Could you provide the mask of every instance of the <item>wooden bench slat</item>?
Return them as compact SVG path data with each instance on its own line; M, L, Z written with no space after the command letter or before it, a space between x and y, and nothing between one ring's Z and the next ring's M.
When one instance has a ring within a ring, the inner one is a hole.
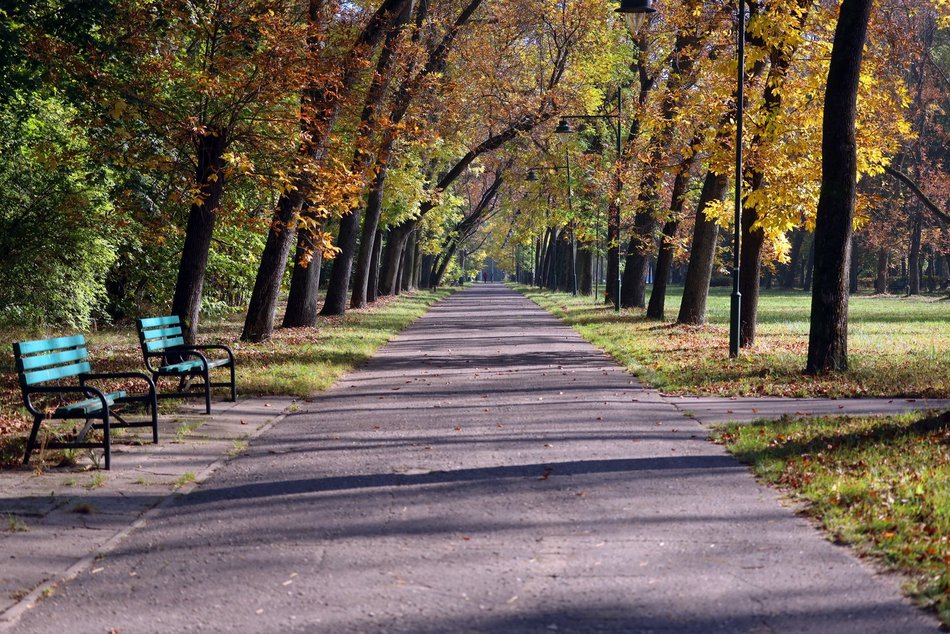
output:
M201 360L195 359L159 367L159 371L163 373L169 373L182 374L202 367Z
M181 337L176 337L174 338L164 338L152 341L144 341L143 344L148 352L161 352L169 348L184 345L184 339Z
M180 337L182 333L182 330L180 326L174 326L172 327L148 330L142 332L143 338L147 341L162 338L167 338Z
M58 408L54 413L54 417L59 417L73 415L85 415L100 412L102 409L102 401L96 397L74 403ZM111 406L115 404L116 399L127 397L127 391L121 390L113 393L105 394L107 406Z
M68 348L80 347L85 345L85 339L83 335L73 335L75 336L62 337L51 339L27 341L14 344L14 350L16 354L23 355L46 352Z
M180 325L180 319L176 314L171 316L167 316L148 318L138 319L139 330L148 330L157 327L169 325Z
M44 368L82 360L88 357L86 348L78 348L61 352L23 357L17 360L17 367L18 371L29 370L34 370L40 368Z
M26 385L30 385L64 378L77 375L81 373L87 373L91 371L91 365L87 362L73 364L47 369L22 373L23 380Z

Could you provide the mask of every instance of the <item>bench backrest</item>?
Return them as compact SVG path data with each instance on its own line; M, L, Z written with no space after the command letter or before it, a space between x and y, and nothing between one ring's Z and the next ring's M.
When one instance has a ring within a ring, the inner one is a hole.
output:
M19 382L22 388L90 372L90 364L86 360L88 356L84 335L71 336L15 343L13 347Z
M137 320L138 333L142 350L145 355L161 353L170 348L184 345L180 318L176 315L159 317L147 318Z

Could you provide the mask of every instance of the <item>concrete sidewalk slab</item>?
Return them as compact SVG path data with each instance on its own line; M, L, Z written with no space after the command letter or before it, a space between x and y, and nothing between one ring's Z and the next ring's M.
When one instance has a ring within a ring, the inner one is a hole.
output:
M32 607L10 615L8 625L24 632L74 631L445 632L716 632L913 633L938 631L936 622L900 596L897 577L879 574L845 549L831 544L707 437L707 430L655 391L644 386L554 318L505 286L486 284L456 294L436 306L361 368L254 438L245 454L225 464L187 494L169 498L111 541L106 556L71 567L72 580Z

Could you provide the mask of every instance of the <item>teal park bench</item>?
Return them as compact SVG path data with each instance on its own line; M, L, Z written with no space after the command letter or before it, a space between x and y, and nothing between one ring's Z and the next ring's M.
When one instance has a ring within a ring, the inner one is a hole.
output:
M116 373L91 373L84 335L20 342L13 345L17 373L25 405L34 418L24 457L24 464L28 464L31 454L36 446L39 429L44 420L86 419L85 425L71 442L53 440L46 443L47 448L103 448L105 469L110 469L111 455L111 429L121 427L152 427L153 442L158 443L157 405L155 384L151 378L140 372ZM104 380L139 378L149 387L146 394L129 395L125 390L107 393L89 383ZM120 406L128 403L143 403L152 413L149 421L127 422L119 413ZM102 442L87 442L86 437L92 429L101 429Z
M177 392L158 392L158 398L185 398L194 396L200 393L191 388L198 388L203 391L207 414L211 413L211 387L230 387L231 402L236 401L234 354L227 345L186 345L183 338L180 318L176 316L165 316L137 320L138 332L145 364L157 385L161 377L179 378ZM217 368L230 368L230 381L213 383L210 379L210 371ZM209 358L204 353L210 350L224 351L226 358ZM203 379L203 383L191 384L197 378Z

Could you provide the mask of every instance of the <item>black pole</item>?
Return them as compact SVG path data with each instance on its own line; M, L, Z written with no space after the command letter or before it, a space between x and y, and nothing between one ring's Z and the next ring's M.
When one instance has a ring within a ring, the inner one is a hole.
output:
M738 19L738 32L737 99L736 105L737 111L735 197L733 280L733 289L731 297L729 355L732 359L739 356L740 305L740 256L741 234L742 192L742 171L743 155L742 148L744 99L745 15L745 0L739 0Z
M576 234L574 228L574 222L572 206L572 198L571 177L568 146L565 144L565 161L567 180L567 195L568 209L570 220L572 248L571 262L572 276L572 295L576 297L577 293L576 258L577 253L576 242Z
M618 171L616 176L617 182L616 225L617 229L617 282L615 302L615 312L620 312L621 306L621 280L622 278L620 270L621 252L620 246L621 242L621 233L620 189L620 175L619 171L622 158L622 86L618 85L618 110L616 135L617 169Z

